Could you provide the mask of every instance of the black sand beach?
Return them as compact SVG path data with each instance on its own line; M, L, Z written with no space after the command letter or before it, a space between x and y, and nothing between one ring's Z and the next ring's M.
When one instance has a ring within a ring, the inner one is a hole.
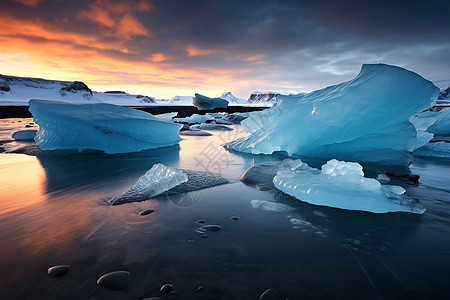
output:
M266 109L268 107L244 106L230 106L226 108L217 108L213 110L199 110L193 106L133 106L133 108L148 112L152 114L160 114L172 112L178 112L178 117L187 117L193 114L201 114L215 112L225 112L229 113L258 111ZM32 117L31 113L28 110L28 106L0 106L0 119L9 118L28 118Z

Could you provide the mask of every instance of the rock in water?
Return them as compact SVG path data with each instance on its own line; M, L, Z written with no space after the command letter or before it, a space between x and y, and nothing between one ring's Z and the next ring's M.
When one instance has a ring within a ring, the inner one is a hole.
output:
M129 272L125 271L116 271L108 273L107 273L102 276L97 280L97 284L105 288L116 290L121 290L126 288L129 286L131 279L131 275Z
M363 65L360 74L353 80L306 94L288 96L284 95L277 96L280 100L271 108L250 116L241 123L252 135L226 143L226 148L242 152L257 154L270 154L276 151L284 151L288 154L323 160L335 158L348 161L373 162L386 164L407 165L410 161L409 152L413 151L416 140L416 129L408 119L433 105L440 91L429 81L414 73L399 67L380 64L375 65Z
M123 194L115 197L108 201L113 205L146 200L158 195L184 182L188 181L188 176L182 171L178 169L168 167L162 164L156 164L142 176L138 180L132 187Z
M221 226L217 225L207 225L200 227L201 232L202 231L209 232L216 232L220 230L221 228Z
M189 136L212 136L212 134L201 130L184 130L179 132L180 135Z
M88 150L100 150L110 154L117 153L138 152L142 150L175 145L182 139L177 134L182 125L158 118L148 113L135 109L103 103L76 104L57 101L40 100L32 99L29 103L31 112L36 123L40 126L35 139L36 144L43 150L69 149Z
M64 275L68 273L70 269L70 265L56 265L58 266L54 266L48 269L48 275L52 277L59 277Z
M160 292L164 294L167 294L171 292L172 290L173 292L173 288L174 288L172 284L165 284L160 288Z
M198 125L193 125L189 128L192 130L204 130L221 131L229 131L234 130L231 128L223 125L211 124L196 124Z
M152 209L146 209L141 211L140 210L139 215L140 215L142 216L150 214L154 212L154 210Z
M284 296L283 298L275 289L269 288L271 289L267 289L259 298L259 300L284 300Z
M219 174L210 172L193 170L186 170L182 170L187 176L188 180L162 194L167 195L171 195L199 190L208 188L220 185L230 183L227 179L223 177Z
M200 110L211 110L215 108L225 108L227 107L229 102L227 100L220 98L210 98L197 93L196 93L194 98L193 99L193 105L199 109Z

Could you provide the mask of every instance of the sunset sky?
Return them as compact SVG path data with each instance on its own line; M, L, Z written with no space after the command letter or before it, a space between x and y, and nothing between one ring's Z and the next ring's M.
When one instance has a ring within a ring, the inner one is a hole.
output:
M367 1L357 0L297 1L169 0L136 1L126 0L69 1L57 0L2 0L0 12L0 74L62 80L80 80L96 91L119 90L162 98L170 98L176 95L192 95L197 92L210 96L217 96L226 91L232 91L235 95L246 98L254 90L294 93L312 90L351 79L358 73L362 63L387 63L401 66L416 72L432 81L450 80L450 1L401 1L387 0Z

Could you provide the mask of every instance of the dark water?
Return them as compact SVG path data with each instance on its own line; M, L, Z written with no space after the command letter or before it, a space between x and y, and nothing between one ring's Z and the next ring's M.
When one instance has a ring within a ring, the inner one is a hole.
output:
M243 156L223 150L220 144L241 134L240 126L232 133L213 132L213 137L184 137L179 146L125 155L107 155L96 153L51 154L37 157L20 154L0 154L0 299L141 299L152 296L170 299L158 291L164 283L173 283L180 299L257 299L267 288L274 288L288 299L450 299L450 162L415 158L409 172L420 176L420 185L403 184L409 195L418 199L427 210L423 215L401 213L375 214L314 206L268 191L261 191L238 180L240 174L253 164L278 158L263 156ZM219 172L230 180L230 184L177 196L163 196L147 201L110 207L106 201L129 188L143 174L157 162L175 167ZM106 290L96 284L97 279L108 271L125 270L132 274L131 286L121 291ZM265 211L253 208L249 202L254 199L280 201L294 207L295 211L281 212ZM59 264L71 264L69 274L59 278L49 278L47 268ZM221 226L221 230L203 235L198 232L200 219ZM145 208L155 209L152 214L141 216L136 213ZM33 143L14 143L6 146L15 148L26 147ZM199 286L205 286L204 292L196 292ZM230 216L240 216L239 221L232 220Z

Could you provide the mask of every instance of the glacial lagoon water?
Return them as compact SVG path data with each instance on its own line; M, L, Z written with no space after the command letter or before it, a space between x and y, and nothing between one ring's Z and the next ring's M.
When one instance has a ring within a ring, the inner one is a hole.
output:
M283 159L283 156L252 156L228 152L220 145L243 134L241 126L232 126L234 131L224 132L211 131L212 136L185 136L178 146L131 154L109 155L98 153L56 153L34 156L17 153L0 153L0 299L141 299L152 297L168 299L257 299L267 289L274 288L287 299L450 299L450 161L415 158L408 171L421 177L418 185L398 181L406 190L408 195L419 200L427 211L422 215L399 213L375 214L315 206L269 191L263 191L240 182L238 176L255 163ZM156 162L179 168L218 172L230 180L229 184L181 195L157 197L151 200L114 206L108 205L107 200L125 191ZM0 119L0 137L3 151L21 152L23 148L31 146L33 142L10 142L10 133L32 121L27 119ZM131 272L131 282L128 288L118 291L105 289L95 283L105 273L120 270ZM253 207L251 201L256 199L279 202L291 207L277 212ZM70 271L62 277L52 278L46 274L49 266L71 264ZM199 220L221 226L220 231L203 234ZM164 295L158 290L165 283L172 283L178 294ZM364 171L373 177L380 171L375 168ZM150 208L154 213L142 216L137 212Z

